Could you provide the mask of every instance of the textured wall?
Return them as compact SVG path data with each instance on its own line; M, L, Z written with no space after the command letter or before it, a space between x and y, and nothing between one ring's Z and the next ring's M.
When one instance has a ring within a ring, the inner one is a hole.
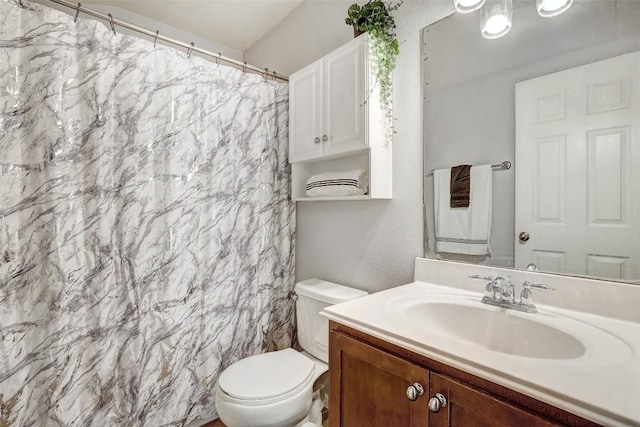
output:
M453 3L449 0L425 1L406 1L395 14L401 51L394 77L394 112L396 133L394 137L393 156L393 201L302 202L297 204L297 219L296 280L318 277L354 286L369 291L376 291L412 281L414 257L423 255L423 178L423 160L420 29L453 12ZM305 1L278 26L244 53L248 62L289 73L301 68L341 45L353 37L352 29L343 23L350 1Z
M293 304L288 295L293 286L294 207L289 199L287 84L264 81L262 77L206 61L138 38L116 35L96 21L78 20L52 9L13 0L0 2L0 289L0 426L169 426L215 416L214 393L218 372L241 357L291 345Z

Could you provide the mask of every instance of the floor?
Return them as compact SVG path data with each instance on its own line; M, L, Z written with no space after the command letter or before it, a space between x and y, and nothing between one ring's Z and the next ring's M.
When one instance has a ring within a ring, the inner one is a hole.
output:
M201 426L202 427L225 427L225 424L223 423L219 420L215 420L213 421L208 423ZM323 427L327 427L328 425L328 410L325 408L323 411L323 420L322 425Z

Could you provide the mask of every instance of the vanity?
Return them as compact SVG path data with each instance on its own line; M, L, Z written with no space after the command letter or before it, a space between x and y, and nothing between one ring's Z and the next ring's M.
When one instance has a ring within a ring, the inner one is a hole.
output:
M519 271L429 259L417 259L413 283L384 291L326 309L323 313L330 319L330 425L335 426L548 426L557 425L580 426L640 426L640 315L632 301L640 301L640 289L632 285L533 272ZM533 293L537 314L482 303L485 285L468 277L477 276L510 276L517 290L523 282L551 284L556 290L546 293ZM620 301L628 301L624 308L618 305Z

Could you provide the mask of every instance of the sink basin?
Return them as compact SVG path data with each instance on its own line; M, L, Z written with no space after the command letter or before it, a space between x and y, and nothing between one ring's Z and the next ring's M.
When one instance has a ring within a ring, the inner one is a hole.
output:
M437 334L445 334L451 338L479 346L492 351L513 355L543 359L572 359L582 356L586 349L582 342L571 335L556 328L520 315L513 315L503 309L497 309L450 303L435 302L411 305L404 310L405 315L414 322L425 325L433 332Z
M456 294L417 294L400 296L386 300L386 308L400 329L404 330L418 342L449 352L463 353L474 348L491 358L490 353L558 362L580 358L581 363L596 366L627 360L631 355L630 347L617 337L589 323L574 318L571 314L542 310L537 313L525 313L480 303L480 297Z

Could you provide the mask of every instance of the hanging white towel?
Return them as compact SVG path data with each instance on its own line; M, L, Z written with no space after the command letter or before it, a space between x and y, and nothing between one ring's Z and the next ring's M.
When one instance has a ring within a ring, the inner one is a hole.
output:
M306 194L310 197L330 197L343 196L364 195L368 190L368 180L367 173L362 169L343 172L330 172L311 176L307 181L306 186Z
M492 169L491 165L472 166L470 173L470 203L468 208L450 208L450 169L434 170L435 233L436 237L436 252L442 252L473 255L490 255L489 239L491 230L492 210Z

